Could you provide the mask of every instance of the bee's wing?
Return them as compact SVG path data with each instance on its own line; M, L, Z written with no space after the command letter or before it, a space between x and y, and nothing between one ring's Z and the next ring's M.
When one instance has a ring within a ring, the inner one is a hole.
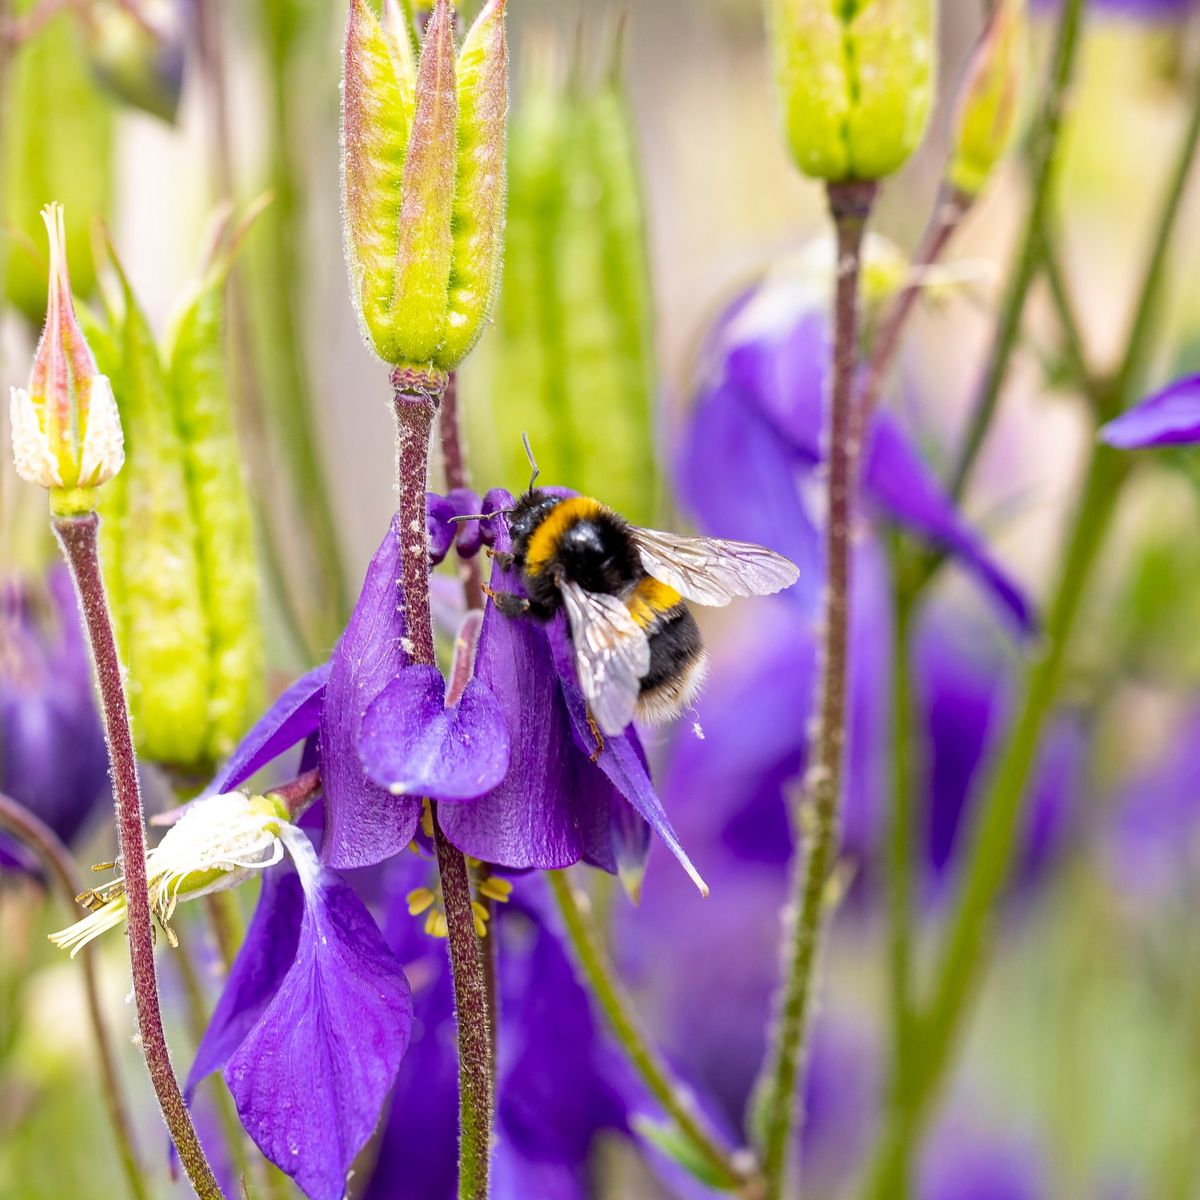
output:
M684 537L660 531L637 528L632 533L644 570L651 576L675 589L686 599L708 606L725 606L735 597L773 594L796 582L800 571L791 561L776 553L755 544L704 537Z
M632 719L640 692L641 681L650 668L650 645L644 630L637 624L626 605L616 596L589 591L566 579L560 586L573 638L578 679L593 714L603 732L612 736L621 734Z

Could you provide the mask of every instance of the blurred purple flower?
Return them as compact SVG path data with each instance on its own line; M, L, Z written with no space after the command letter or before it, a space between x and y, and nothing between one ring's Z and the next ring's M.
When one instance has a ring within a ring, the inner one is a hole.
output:
M245 1128L264 1155L297 1183L310 1200L342 1200L347 1170L376 1127L412 1030L412 999L404 971L360 899L345 881L323 868L304 833L291 826L281 835L296 867L267 870L255 915L200 1045L183 1089L189 1102L201 1080L221 1069Z
M700 389L677 446L676 463L681 498L707 533L770 544L801 566L801 582L788 592L810 613L816 613L822 569L816 469L822 462L821 429L829 348L828 323L811 286L775 281L740 298L718 322L702 364ZM864 498L877 510L948 550L980 582L1022 633L1030 632L1035 622L1027 599L990 555L979 536L965 522L890 413L879 412L869 430L863 463Z
M1101 440L1114 447L1125 450L1194 443L1200 439L1200 376L1189 376L1174 382L1107 424L1100 431Z
M537 888L531 880L521 899L500 908L487 936L497 936L499 1005L504 1017L499 1028L496 1134L491 1194L498 1200L583 1200L590 1195L589 1164L597 1137L605 1131L628 1135L630 1083L624 1069L600 1034L586 993L577 981L558 936L537 905L523 902ZM410 1196L428 1200L452 1200L456 1190L457 1072L450 974L443 944L419 933L420 925L406 912L402 897L418 872L429 868L417 860L399 860L390 868L396 896L389 906L388 937L414 983L415 1020L412 1046L402 1066L365 1200Z
M942 1122L933 1135L921 1159L917 1189L920 1200L1048 1200L1051 1194L1045 1155L1037 1140L1032 1137L981 1128L974 1123L952 1118Z
M51 611L47 618L35 614L36 597L31 589L13 579L0 589L0 790L42 818L65 843L75 839L98 804L108 797L108 762L103 732L95 706L90 663L71 580L65 568L57 565L47 574L46 593ZM0 835L0 866L33 866L25 851Z
M1157 901L1181 891L1181 885L1195 878L1197 863L1200 859L1200 707L1195 707L1182 720L1167 749L1152 766L1134 775L1121 787L1115 803L1105 850L1119 895Z

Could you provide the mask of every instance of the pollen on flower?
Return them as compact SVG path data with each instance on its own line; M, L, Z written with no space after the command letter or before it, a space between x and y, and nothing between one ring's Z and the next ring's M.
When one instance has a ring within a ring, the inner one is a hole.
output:
M471 906L473 924L478 938L486 937L491 913L487 902L508 903L513 891L512 881L491 875L489 866L468 856L467 863L473 896ZM409 913L414 916L425 914L424 931L431 936L442 938L448 937L448 924L441 890L439 885L434 887L419 887L407 892L406 901Z
M255 872L279 863L284 853L279 831L288 821L279 803L262 797L251 798L240 791L199 799L145 857L152 912L172 947L179 943L169 923L179 902L237 886ZM126 920L125 878L118 876L115 880L81 894L77 899L91 914L66 929L50 935L51 942L75 956L87 943Z

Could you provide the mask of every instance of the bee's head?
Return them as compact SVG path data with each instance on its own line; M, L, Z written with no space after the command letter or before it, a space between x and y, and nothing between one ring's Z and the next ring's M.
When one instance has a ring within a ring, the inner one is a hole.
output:
M530 487L518 500L515 506L507 516L506 521L512 541L513 554L519 559L523 559L530 539L535 530L541 525L550 511L561 502L562 497L538 488Z

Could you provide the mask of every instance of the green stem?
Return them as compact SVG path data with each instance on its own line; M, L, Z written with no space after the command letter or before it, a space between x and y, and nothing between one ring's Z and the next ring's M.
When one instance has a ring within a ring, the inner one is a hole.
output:
M825 580L816 719L810 739L790 893L784 917L782 986L777 1016L755 1099L756 1123L761 1133L767 1200L777 1200L783 1193L797 1113L797 1089L808 1030L814 977L824 923L827 887L838 853L848 682L852 544L859 457L853 422L855 374L858 362L859 287L862 240L877 188L873 181L829 184L828 196L837 242L832 382L825 441L827 457L827 515L825 525Z
M1154 238L1144 271L1138 302L1133 312L1124 356L1111 391L1113 409L1104 415L1111 416L1131 400L1139 387L1152 351L1153 322L1158 310L1164 283L1170 247L1200 143L1200 76L1195 83L1190 117L1168 184L1159 218L1154 227Z
M95 1042L101 1073L101 1093L130 1193L134 1200L149 1200L149 1194L136 1154L132 1127L121 1081L117 1057L102 1010L93 955L90 946L81 955L88 1019ZM54 832L37 817L6 795L0 794L0 826L33 851L41 861L50 879L57 885L68 912L77 912L75 897L86 890L69 853Z
M1031 668L1020 713L983 800L959 892L937 968L934 997L917 1024L913 1053L907 1057L908 1070L868 1176L867 1196L883 1199L896 1196L909 1170L915 1142L924 1125L931 1102L944 1075L988 947L996 901L1007 877L1019 835L1021 806L1036 761L1042 730L1059 692L1070 636L1129 462L1103 445L1094 447L1056 594L1046 621L1042 655Z
M746 1173L734 1164L729 1153L707 1127L691 1100L640 1026L633 1003L616 976L589 914L589 901L574 888L566 871L556 870L545 873L563 920L574 956L593 996L603 1012L622 1050L649 1090L723 1187L743 1189L749 1182Z
M918 735L915 719L910 637L913 626L914 603L899 577L901 544L897 537L893 560L898 578L894 590L894 620L892 666L892 802L889 833L889 885L888 928L892 1031L893 1092L898 1092L905 1077L913 1016L912 975L913 883L914 839L916 825L914 740Z
M951 477L950 490L955 499L960 500L988 431L1011 360L1019 340L1023 313L1039 262L1043 228L1047 225L1059 158L1059 145L1067 94L1078 57L1086 0L1064 0L1057 28L1051 71L1040 117L1033 129L1029 156L1031 173L1031 206L1004 301L980 391L967 428L959 458Z

